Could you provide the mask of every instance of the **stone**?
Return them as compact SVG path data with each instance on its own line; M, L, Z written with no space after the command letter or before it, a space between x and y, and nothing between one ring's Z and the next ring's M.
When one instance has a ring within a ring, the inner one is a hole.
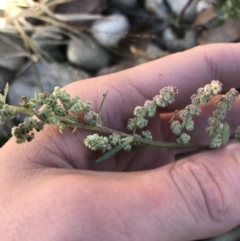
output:
M7 69L11 71L17 71L21 68L25 61L25 58L23 57L17 57L18 54L21 53L25 52L22 41L19 38L11 36L4 34L0 34L0 67Z
M185 6L189 1L190 0L166 0L168 3L171 9L175 14L176 16L180 16L179 15ZM196 15L196 10L197 2L196 0L192 0L190 4L187 8L183 16L182 15L182 19L186 21L191 22L193 21Z
M197 45L196 34L193 30L186 30L183 38L178 38L171 28L166 28L163 33L163 39L164 43L169 50L173 52L181 51L184 50L189 49Z
M168 12L163 0L145 0L145 6L146 10L150 12L151 13L152 13L157 17L162 20L167 20L168 16Z
M63 87L68 84L77 80L86 79L90 77L85 71L73 69L72 67L62 66L54 63L38 62L31 65L28 69L15 79L13 83L10 86L8 95L10 104L15 105L22 101L20 97L24 95L29 97L33 97L35 92L39 93L44 90L50 93L53 91L55 86Z
M69 61L73 64L80 67L90 70L96 71L104 67L108 66L109 60L109 53L103 48L93 39L90 37L85 35L80 38L76 41L74 40L70 40L67 51L67 56Z
M94 22L91 29L92 34L97 41L102 45L106 47L116 47L121 39L123 39L126 35L129 29L129 24L127 19L125 15L119 13L115 13L103 19L98 20L94 21Z

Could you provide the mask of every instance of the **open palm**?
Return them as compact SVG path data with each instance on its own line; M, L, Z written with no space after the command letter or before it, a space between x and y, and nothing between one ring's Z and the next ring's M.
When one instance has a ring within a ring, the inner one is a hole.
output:
M192 155L193 149L157 148L133 152L120 152L104 162L98 164L94 162L102 153L90 151L82 142L91 132L83 130L69 131L61 135L56 127L49 126L38 133L32 142L17 145L12 137L0 150L0 236L5 240L45 240L49 241L62 240L74 241L83 240L91 241L98 240L124 240L154 241L161 240L194 240L219 234L232 228L240 223L240 185L239 148L236 144L219 150ZM93 106L98 109L104 94L108 91L102 112L102 125L114 129L126 132L127 119L132 117L134 108L157 95L160 89L166 86L175 86L180 90L174 103L163 109L159 109L159 114L149 120L147 129L152 132L154 141L174 142L176 137L171 133L168 122L175 110L180 110L190 103L190 97L199 88L209 83L214 79L220 80L223 84L224 91L234 87L240 87L240 53L238 44L222 44L196 48L184 53L180 53L118 73L70 84L64 88L73 96L79 95L83 101L89 100L93 102ZM205 144L209 143L203 128L207 126L207 119L214 107L213 103L203 108L203 115L196 119L196 126L200 131L199 135L194 139L194 143ZM232 130L240 124L239 112L240 100L238 99L232 111L227 118Z

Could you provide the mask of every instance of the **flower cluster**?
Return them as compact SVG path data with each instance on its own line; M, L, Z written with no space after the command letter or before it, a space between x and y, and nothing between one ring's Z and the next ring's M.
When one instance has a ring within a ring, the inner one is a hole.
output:
M222 95L216 103L216 105L217 109L213 112L213 117L210 117L208 121L209 125L210 126L206 128L207 135L208 133L212 138L212 140L210 144L210 148L218 148L224 145L225 140L224 139L227 134L229 139L230 133L230 129L228 130L229 126L221 122L225 117L227 112L231 109L232 105L236 99L238 97L239 93L236 89L232 88L224 95ZM229 133L226 132L228 131Z
M66 111L70 110L72 113L83 112L85 113L84 117L84 121L89 124L92 125L96 125L98 121L99 115L93 111L92 103L87 101L88 102L82 102L80 98L78 96L73 98L71 98L69 94L64 90L60 89L59 87L55 87L54 91L52 95L60 101L62 105L65 110Z
M38 120L27 118L20 124L12 130L12 134L17 138L17 142L20 143L26 141L31 141L34 136L33 128L38 131L42 130L45 124L58 125L60 133L65 132L70 126L74 127L74 124L78 123L78 118L75 114L78 112L84 112L84 120L87 124L94 125L98 123L99 119L99 115L93 111L92 103L88 102L82 102L80 98L78 97L71 98L71 97L66 91L59 88L60 87L55 87L53 92L50 96L46 91L35 95L35 97L29 99L25 96L22 97L22 103L20 103L20 107L29 111L26 113L31 113L37 116ZM5 96L0 95L0 124L4 123L8 119L14 118L15 114L13 108L4 103L5 99Z
M15 116L15 112L9 105L5 104L3 104L0 110L0 125L4 124L5 122L14 118Z
M135 117L128 120L127 129L135 131L136 129L137 128L141 128L139 129L146 127L149 121L145 118L148 117L153 117L156 113L157 106L158 107L166 107L167 105L168 104L173 102L175 97L178 93L178 89L176 87L168 86L160 90L160 94L155 96L153 100L149 100L145 101L144 106L137 106L134 111L134 113ZM149 138L149 136L146 137ZM145 135L144 133L143 136Z
M87 137L84 141L85 145L90 149L96 151L101 151L104 153L111 150L113 148L120 145L121 144L125 141L125 138L121 137L119 134L115 133L114 133L108 137L104 136L101 136L97 134L89 135ZM131 150L131 145L129 144L123 147L124 150L129 151Z
M173 133L177 135L178 135L177 142L181 144L185 144L189 142L191 138L189 137L191 136L186 133L182 132L184 128L188 131L192 131L194 128L194 123L193 118L192 120L193 115L200 115L201 111L199 105L208 103L211 99L214 96L218 94L222 91L222 85L218 80L214 80L209 84L208 84L202 88L197 89L197 94L193 94L191 97L191 104L186 106L185 109L179 111L179 116L182 121L181 123L173 118L170 121L170 127Z
M16 141L17 143L21 143L27 141L29 142L30 141L34 138L34 134L33 129L34 129L37 131L39 131L43 129L45 123L43 121L39 121L31 117L29 118L25 118L24 122L19 124L18 126L12 128L12 134L15 138L16 136Z
M13 108L7 104L6 103L6 99L8 91L8 85L6 85L6 87L4 91L4 95L0 94L0 125L4 124L5 122L14 118L15 116L15 112Z

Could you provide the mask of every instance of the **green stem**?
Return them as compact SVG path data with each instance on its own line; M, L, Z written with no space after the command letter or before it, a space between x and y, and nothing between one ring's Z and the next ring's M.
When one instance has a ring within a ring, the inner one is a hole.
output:
M133 142L135 142L139 143L138 146L142 146L141 145L149 147L156 147L177 148L191 148L209 150L209 146L191 143L183 144L173 143L161 142L157 141L149 140L136 136L119 131L113 129L98 125L94 126L87 124L72 121L65 117L59 117L59 120L64 123L68 125L69 127L82 129L87 130L94 131L106 134L110 134L114 133L118 134L123 137L133 137ZM39 112L34 110L30 110L26 108L22 107L14 106L10 106L16 112L27 114L32 116L34 115L38 115Z
M196 144L192 143L185 144L173 143L162 142L150 140L145 139L140 137L134 136L133 138L133 142L136 142L140 144L144 144L148 146L157 147L176 148L193 148L209 150L209 146L205 145ZM74 128L78 128L88 130L95 131L107 134L110 134L115 133L120 135L123 137L131 137L132 135L109 128L102 126L93 126L86 124L80 123L76 123L68 119L64 118L62 118L61 121L65 122L65 123Z

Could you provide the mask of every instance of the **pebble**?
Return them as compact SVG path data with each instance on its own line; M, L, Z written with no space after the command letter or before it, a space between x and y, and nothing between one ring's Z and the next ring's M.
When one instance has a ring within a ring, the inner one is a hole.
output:
M109 53L95 41L95 40L88 36L84 35L84 37L83 37L76 42L75 40L70 40L67 51L67 56L69 61L73 64L86 69L96 71L100 69L101 68L108 66L109 60Z
M115 13L115 14L109 16L103 19L94 21L94 22L91 29L92 34L97 41L102 45L106 47L116 47L121 39L125 38L127 33L129 29L129 23L127 17L124 15L119 13Z

